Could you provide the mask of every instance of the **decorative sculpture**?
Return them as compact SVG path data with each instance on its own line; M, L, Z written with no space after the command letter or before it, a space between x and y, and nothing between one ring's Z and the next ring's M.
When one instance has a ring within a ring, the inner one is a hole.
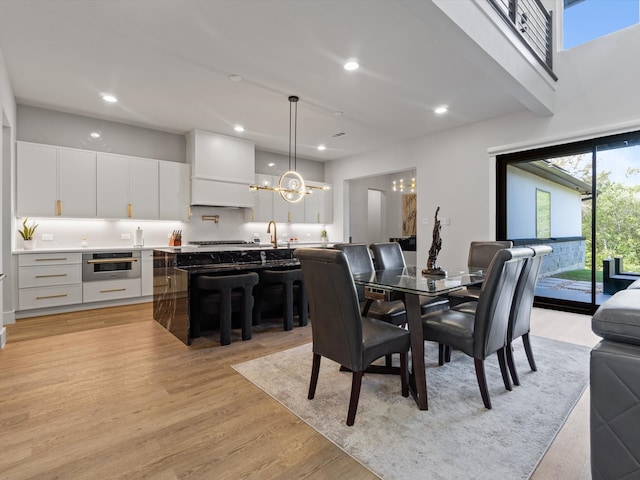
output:
M434 221L434 226L432 236L432 242L429 253L427 264L427 268L422 270L422 274L428 275L445 276L446 272L437 266L437 257L442 245L442 240L440 236L441 224L438 218L440 207L438 206L435 212Z

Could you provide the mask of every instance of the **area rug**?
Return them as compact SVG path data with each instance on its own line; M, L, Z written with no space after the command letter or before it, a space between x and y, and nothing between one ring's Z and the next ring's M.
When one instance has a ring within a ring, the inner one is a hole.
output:
M323 357L315 399L307 399L312 356L311 343L234 366L237 371L285 406L293 413L383 479L528 479L587 386L589 371L589 348L533 336L532 345L538 368L537 372L530 371L521 342L517 342L514 353L521 383L510 392L505 390L495 355L485 362L493 410L484 409L478 388L472 359L458 352L453 352L451 362L442 367L437 366L437 345L426 343L425 348L429 411L420 411L412 398L401 397L398 376L369 374L364 376L357 415L353 428L345 425L351 384L351 373L340 372L336 363Z

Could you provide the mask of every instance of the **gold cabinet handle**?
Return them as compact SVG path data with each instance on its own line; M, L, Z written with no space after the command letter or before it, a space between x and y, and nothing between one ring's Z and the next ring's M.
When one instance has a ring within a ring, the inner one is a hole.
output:
M291 213L289 210L288 215L288 222L291 223Z
M113 288L115 289L100 290L100 293L105 293L121 291L125 291L127 289L125 288Z
M48 299L55 298L65 297L69 295L65 294L58 294L56 295L38 296L37 295L36 300Z
M66 274L48 274L44 275L36 275L35 278L43 278L60 277L65 277L68 275Z
M127 206L127 212L128 218L132 218L132 205L130 202Z
M36 258L35 260L36 262L43 261L66 261L67 259L66 257L63 257L59 258Z
M57 200L56 203L56 214L57 216L61 216L62 214L62 204L61 200Z
M191 219L192 215L191 207L190 206L188 207L187 218L190 219Z
M99 264L114 263L137 262L138 260L137 258L133 258L125 257L123 258L103 259L87 260L88 265L89 264Z

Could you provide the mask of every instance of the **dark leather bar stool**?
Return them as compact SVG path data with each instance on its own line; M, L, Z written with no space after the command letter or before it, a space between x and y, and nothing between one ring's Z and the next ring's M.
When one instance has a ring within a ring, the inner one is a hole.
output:
M231 343L232 311L239 311L242 331L242 340L251 340L252 330L251 319L253 303L253 287L258 284L259 276L253 272L234 275L224 275L214 276L204 275L197 277L196 286L199 292L199 305L204 315L218 315L220 327L220 345L227 345ZM197 321L192 327L192 338L200 335L200 326Z
M298 320L299 326L306 326L308 322L308 300L306 291L304 285L302 270L298 269L282 270L264 270L259 273L260 280L258 289L256 291L256 301L254 309L253 320L253 324L260 324L262 315L261 306L261 301L266 300L275 303L282 303L282 314L284 325L284 330L293 330L294 306L297 306Z

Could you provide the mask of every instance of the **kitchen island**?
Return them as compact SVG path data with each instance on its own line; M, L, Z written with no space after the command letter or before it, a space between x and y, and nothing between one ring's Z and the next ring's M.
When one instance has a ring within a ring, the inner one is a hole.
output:
M294 256L294 248L253 247L249 246L233 247L197 247L185 246L154 249L153 254L154 269L153 306L153 316L156 321L188 346L191 342L190 328L191 317L198 314L192 302L194 296L193 286L197 276L247 272L268 269L289 269L299 267L299 262Z

